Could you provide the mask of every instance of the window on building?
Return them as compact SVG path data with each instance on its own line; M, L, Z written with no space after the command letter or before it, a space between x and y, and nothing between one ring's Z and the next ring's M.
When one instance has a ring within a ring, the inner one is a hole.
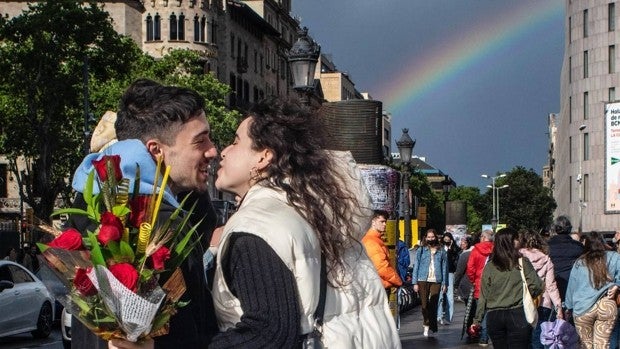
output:
M615 56L615 45L610 45L608 48L608 60L609 64L608 65L609 73L615 73L615 65L616 61Z
M572 17L569 17L568 20L568 39L569 43L572 42Z
M206 42L206 17L202 15L202 18L199 18L198 15L195 15L194 20L194 41L204 43Z
M242 55L242 45L241 38L237 38L237 54L239 58L243 58Z
M161 17L157 12L154 17L148 14L146 18L146 37L147 35L146 41L161 41Z
M0 197L5 199L8 195L8 180L7 176L8 170L8 165L6 164L0 164Z
M586 161L590 159L589 152L590 147L589 144L589 133L584 133L583 136L583 160Z
M572 97L573 96L569 97L568 109L569 120L569 124L572 123L572 105Z
M615 101L616 99L615 91L615 87L610 87L608 90L608 101Z
M589 115L589 94L588 92L584 92L583 97L583 119L586 120L588 119Z
M589 74L588 66L589 64L589 54L587 50L583 52L583 76L584 78L588 78Z
M248 103L250 102L250 91L249 82L246 80L244 80L243 87L244 85L243 97L244 101Z
M263 76L264 74L264 58L263 54L260 54L260 59L259 63L260 75Z
M572 142L572 136L569 136L569 163L573 163L573 158L572 153L573 155Z
M259 100L259 91L257 86L254 86L253 89L253 94L254 102L258 102Z
M254 50L254 73L257 73L258 71L258 51L256 50Z
M586 202L588 201L589 191L588 189L589 185L589 174L584 174L583 177L583 201Z
M573 201L573 183L572 176L569 176L569 203L572 203Z
M588 37L589 33L588 32L588 11L586 8L583 12L583 38Z
M211 35L211 39L210 43L215 44L217 44L217 33L216 28L217 30L217 25L215 19L213 19L211 23L211 31L210 29Z
M232 33L231 35L230 46L230 50L231 58L235 58L235 37Z
M235 96L236 88L236 77L234 73L230 73L229 79L230 89L231 87L230 99L230 103L231 107L236 106L236 94Z
M615 29L615 2L614 4L613 2L608 4L608 31L614 31Z
M170 16L169 20L170 22L170 30L169 32L170 40L177 40L178 34L178 24L176 14L175 16L174 11Z
M569 57L569 62L568 77L569 83L572 83L572 57Z

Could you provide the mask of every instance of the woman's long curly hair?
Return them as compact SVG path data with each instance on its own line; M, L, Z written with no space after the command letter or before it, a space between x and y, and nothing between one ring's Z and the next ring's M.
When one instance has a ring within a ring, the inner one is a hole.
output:
M589 271L590 282L594 288L599 289L608 283L611 279L608 273L606 251L605 245L601 235L597 232L593 232L581 235L584 239L584 250L582 255L580 258Z
M528 249L537 249L545 254L549 254L548 246L541 234L537 232L530 229L524 229L519 232L520 247Z
M341 284L341 273L346 267L343 257L344 250L357 241L353 236L354 229L359 229L353 222L354 215L359 214L359 204L354 195L343 188L344 179L335 170L332 158L323 148L325 132L318 116L296 102L284 101L274 97L263 100L252 108L247 114L253 120L249 124L248 132L255 150L270 149L273 153L273 161L261 174L267 179L261 183L269 187L283 190L286 194L289 202L296 210L313 228L318 238L322 252L326 258L331 279Z

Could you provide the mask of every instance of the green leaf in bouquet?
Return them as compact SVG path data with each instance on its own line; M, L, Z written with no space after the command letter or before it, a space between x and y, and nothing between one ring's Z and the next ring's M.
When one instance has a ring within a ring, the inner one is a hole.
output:
M117 205L113 207L112 212L115 216L120 217L121 217L125 216L131 212L130 208L125 205Z
M181 241L175 248L176 255L172 258L167 268L171 270L174 270L181 265L181 264L187 257L196 246L200 244L201 235L194 241L188 246L187 245L190 239L196 230L198 225L192 227Z
M64 209L59 209L54 211L51 215L52 217L57 216L64 214L74 215L89 216L89 213L85 210L77 208L62 208Z
M191 301L178 301L176 304L177 307L180 308L187 306L190 302Z
M95 173L95 170L92 170L89 174L86 181L85 186L83 190L83 197L86 204L89 207L93 206L93 189Z
M170 317L171 315L170 313L166 311L162 311L154 318L151 330L151 332L155 332L160 329L164 326L170 321Z
M144 268L140 270L140 278L142 282L145 282L149 280L153 277L154 273L155 272L151 269L146 269Z
M109 241L106 246L112 255L112 258L117 262L123 262L124 260L121 251L119 243L116 241Z
M133 263L135 260L135 256L134 251L130 245L126 242L121 240L120 243L120 252L123 257L130 263Z
M97 236L93 233L92 232L88 232L88 240L90 241L91 247L90 252L91 250L91 261L92 261L94 265L99 265L106 266L106 263L102 252L99 244L97 240Z
M37 242L36 244L39 249L40 252L42 253L46 251L49 247L45 244Z

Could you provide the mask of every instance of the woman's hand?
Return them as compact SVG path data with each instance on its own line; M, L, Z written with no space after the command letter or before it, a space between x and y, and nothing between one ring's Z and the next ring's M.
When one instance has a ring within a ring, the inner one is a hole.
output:
M447 291L447 286L445 285L444 284L441 288L441 292L444 293L448 292Z
M564 313L562 307L557 307L556 310L556 318L560 319L564 319Z
M415 292L417 293L419 289L418 285L416 284L413 285L414 292Z
M618 286L616 285L611 286L613 287L608 288L607 293L607 297L611 299L613 299L618 291Z
M210 247L218 247L220 242L223 231L224 226L220 226L216 228L215 228L212 235L210 242Z
M154 349L154 339L149 339L138 342L131 342L126 340L120 339L113 339L108 342L108 348L111 349Z

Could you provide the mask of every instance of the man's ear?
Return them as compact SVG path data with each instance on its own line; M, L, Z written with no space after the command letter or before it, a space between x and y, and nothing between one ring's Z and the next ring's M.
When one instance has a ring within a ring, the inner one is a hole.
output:
M151 155L154 159L155 159L162 155L162 148L161 144L158 140L154 139L152 139L147 141L145 145L146 145L147 150Z
M269 149L266 148L260 152L260 155L259 160L257 164L257 168L260 170L264 169L272 162L274 153Z

